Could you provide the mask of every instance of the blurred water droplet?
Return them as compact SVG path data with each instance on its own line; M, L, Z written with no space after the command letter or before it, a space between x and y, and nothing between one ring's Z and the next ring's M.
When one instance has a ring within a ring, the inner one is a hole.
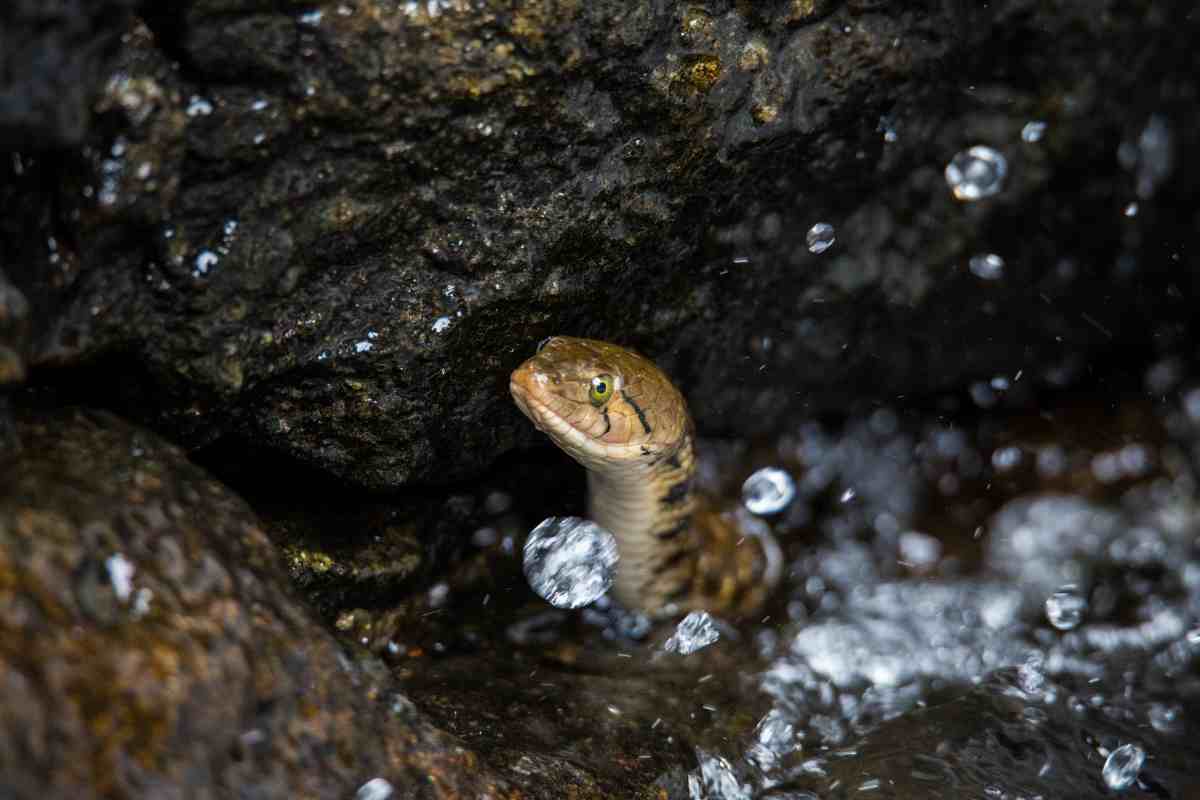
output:
M1047 123L1039 120L1026 122L1021 131L1021 137L1024 142L1031 143L1036 143L1042 139L1047 128Z
M1151 726L1156 730L1162 733L1176 733L1180 731L1183 714L1182 706L1175 704L1157 703L1150 703L1148 715Z
M916 531L906 531L900 535L898 543L900 559L905 564L918 569L926 569L936 564L941 555L941 542L932 536Z
M702 611L692 611L681 620L672 636L664 643L663 648L665 652L676 652L682 655L688 655L706 647L719 639L720 633L711 615Z
M992 464L994 468L1001 472L1010 470L1019 465L1022 459L1022 452L1019 446L1007 446L996 450L992 453Z
M121 553L117 553L107 558L105 564L114 593L121 602L127 602L132 592L132 579L136 569L133 563Z
M1045 611L1048 621L1058 630L1071 630L1079 625L1088 608L1088 603L1086 598L1075 585L1067 585L1050 595L1045 602Z
M1136 202L1131 202L1123 209L1124 216L1131 218L1137 216L1139 209L1138 203Z
M357 791L355 796L355 800L387 800L393 796L394 792L393 786L386 780L382 778L373 778L362 785Z
M806 243L810 252L816 254L822 253L829 249L836 241L836 233L834 227L828 223L820 222L813 225L806 234Z
M1004 277L1005 260L1000 256L993 253L974 255L968 261L969 270L976 276L984 280L998 280Z
M1139 747L1133 744L1125 744L1112 751L1106 760L1102 770L1102 776L1107 786L1114 791L1122 791L1132 786L1136 780L1145 760L1145 752Z
M213 109L213 104L201 96L193 95L189 98L189 103L185 110L186 116L191 117L206 116L212 113Z
M974 201L994 195L1001 191L1007 172L1007 161L1001 153L987 146L978 145L955 155L944 171L945 178L956 199L966 202Z
M742 487L742 497L744 506L754 514L765 515L776 513L786 508L795 496L795 484L789 473L781 469L766 466L756 471L746 479Z
M206 276L212 268L216 266L220 259L216 253L210 250L202 250L197 255L194 261L194 267L192 273L193 277L197 278Z
M558 608L578 608L594 601L608 591L612 584L618 557L617 544L613 535L590 520L573 517L552 517L546 519L530 533L523 550L523 569L529 584L538 595Z
M441 333L447 330L450 326L452 322L451 318L448 316L441 316L435 320L432 326L432 330L436 333Z

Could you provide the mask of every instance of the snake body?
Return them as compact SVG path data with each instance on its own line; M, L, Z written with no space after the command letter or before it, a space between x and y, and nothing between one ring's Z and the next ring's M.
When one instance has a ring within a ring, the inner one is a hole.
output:
M703 508L695 488L694 427L682 394L651 361L625 348L607 342L569 337L553 337L541 343L536 354L511 373L510 390L519 409L551 440L587 470L589 517L616 536L620 559L612 593L622 605L654 614L700 609L721 613L751 613L760 607L778 577L778 555L775 543L741 533L731 515Z

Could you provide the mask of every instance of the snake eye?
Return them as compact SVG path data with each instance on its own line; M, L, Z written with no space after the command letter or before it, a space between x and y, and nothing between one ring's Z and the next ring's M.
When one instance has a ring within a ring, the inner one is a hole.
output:
M589 398L592 404L597 407L601 406L611 398L614 390L614 380L612 376L607 374L601 374L592 378L589 393Z

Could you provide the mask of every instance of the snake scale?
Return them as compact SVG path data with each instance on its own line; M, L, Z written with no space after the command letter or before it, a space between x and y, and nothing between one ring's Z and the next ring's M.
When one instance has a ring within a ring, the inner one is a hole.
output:
M728 614L751 614L761 607L779 575L778 546L768 538L745 534L738 528L733 515L705 507L696 491L695 429L683 397L663 372L649 360L631 350L603 341L559 336L543 341L536 354L511 373L510 391L519 409L562 450L587 469L589 517L615 535L620 557L612 593L621 605L656 615L668 615L689 609Z

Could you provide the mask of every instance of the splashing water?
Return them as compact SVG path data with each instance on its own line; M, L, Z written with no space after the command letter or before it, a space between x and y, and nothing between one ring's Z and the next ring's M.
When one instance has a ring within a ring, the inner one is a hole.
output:
M689 800L751 800L752 796L751 788L740 783L730 763L722 757L711 755L697 748L699 766L688 775Z
M707 612L699 611L693 611L686 616L679 623L674 634L664 643L663 650L667 652L675 652L685 656L700 650L717 641L720 637L720 633L713 618Z
M538 595L558 608L579 608L595 601L611 588L618 559L617 543L613 535L590 520L574 517L552 517L546 519L530 533L523 550L523 569L529 584Z

